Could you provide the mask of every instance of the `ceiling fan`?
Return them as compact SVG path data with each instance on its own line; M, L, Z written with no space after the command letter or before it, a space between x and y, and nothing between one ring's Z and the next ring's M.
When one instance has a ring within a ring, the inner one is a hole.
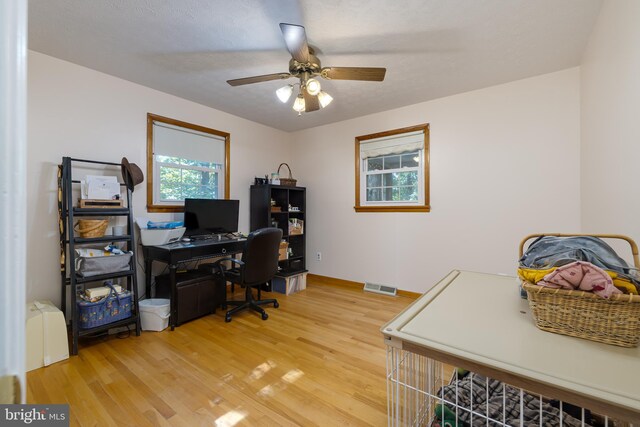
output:
M383 81L386 73L386 68L359 67L322 67L320 60L316 57L313 49L308 45L304 27L299 25L281 23L280 27L288 50L292 57L289 63L289 72L271 74L235 79L226 81L232 86L237 86L275 80L288 79L294 77L299 79L299 83L290 84L279 89L276 93L281 102L287 102L293 92L294 86L298 85L300 91L293 105L293 109L300 115L303 111L308 112L317 110L321 107L325 107L334 99L322 89L319 81L313 77L319 76L325 79L336 80Z

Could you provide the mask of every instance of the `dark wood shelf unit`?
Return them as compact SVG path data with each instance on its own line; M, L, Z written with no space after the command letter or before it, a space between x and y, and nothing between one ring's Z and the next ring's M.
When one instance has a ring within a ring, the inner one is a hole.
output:
M292 251L292 255L288 259L279 261L280 270L278 276L286 277L306 272L306 240L307 224L305 212L306 208L306 188L267 184L265 185L252 185L250 189L250 227L251 231L267 227L276 226L283 231L283 239L287 241ZM289 235L289 221L292 217L303 221L303 234L295 235ZM271 200L275 200L275 205L281 208L281 211L275 212L271 211ZM299 208L299 211L289 211L289 205Z
M102 281L115 278L121 278L125 277L132 276L134 272L133 270L126 270L107 274L96 275L85 277L81 276L77 276L75 280L77 284L81 284L99 281Z
M75 206L77 192L80 188L80 180L73 180L73 170L76 163L85 163L104 166L119 167L118 163L63 157L58 173L58 185L60 197L58 203L60 226L61 284L61 310L67 318L67 293L69 293L70 307L69 326L71 333L71 354L78 355L78 341L80 336L90 336L112 328L134 324L136 335L140 335L141 329L138 300L136 245L134 234L134 221L132 209L132 192L120 183L126 194L126 208L79 208ZM77 292L84 289L85 284L102 281L115 278L126 279L119 284L132 293L132 313L130 317L90 328L79 328L79 312L77 304ZM84 277L76 272L76 246L102 244L110 242L124 242L124 251L133 251L128 270ZM126 217L126 235L89 238L76 237L74 228L76 217Z
M76 237L73 241L77 244L85 244L100 243L117 242L121 242L130 241L133 237L130 235L121 235L117 236L109 235L110 236L105 236L97 238L82 238Z
M114 328L122 326L127 326L137 321L137 317L135 315L133 316L119 320L103 325L86 329L79 329L78 334L80 336L87 336L103 332L108 330Z
M73 207L72 211L74 216L125 216L130 214L129 208L81 208Z

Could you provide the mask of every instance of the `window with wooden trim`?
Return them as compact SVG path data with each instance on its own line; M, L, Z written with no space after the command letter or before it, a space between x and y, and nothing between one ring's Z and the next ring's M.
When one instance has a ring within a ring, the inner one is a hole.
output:
M429 124L415 126L356 137L355 141L356 171L355 211L360 212L426 212L430 211L429 198Z
M147 121L148 156L147 161L148 170L147 205L148 212L182 212L185 198L218 199L229 197L229 147L230 137L228 133L148 113Z

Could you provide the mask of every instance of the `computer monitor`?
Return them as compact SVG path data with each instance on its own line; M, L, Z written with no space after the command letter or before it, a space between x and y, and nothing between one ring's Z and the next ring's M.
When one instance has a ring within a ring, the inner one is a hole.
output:
M187 198L185 201L185 236L194 236L238 232L239 200L215 199L191 199Z

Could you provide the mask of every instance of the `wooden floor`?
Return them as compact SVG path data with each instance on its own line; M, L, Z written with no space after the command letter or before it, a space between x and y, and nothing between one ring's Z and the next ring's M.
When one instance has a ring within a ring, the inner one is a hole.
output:
M392 297L366 293L359 289L310 282L306 290L290 296L263 293L263 297L276 296L281 304L279 309L267 308L270 318L264 322L256 312L246 312L236 315L231 323L225 323L221 312L185 324L172 331L146 332L123 339L113 337L81 341L79 355L27 374L27 399L29 403L70 403L71 425L94 426L161 426L165 425L266 426L308 425L329 426L365 425L386 426L385 348L379 328L414 300L404 297Z

